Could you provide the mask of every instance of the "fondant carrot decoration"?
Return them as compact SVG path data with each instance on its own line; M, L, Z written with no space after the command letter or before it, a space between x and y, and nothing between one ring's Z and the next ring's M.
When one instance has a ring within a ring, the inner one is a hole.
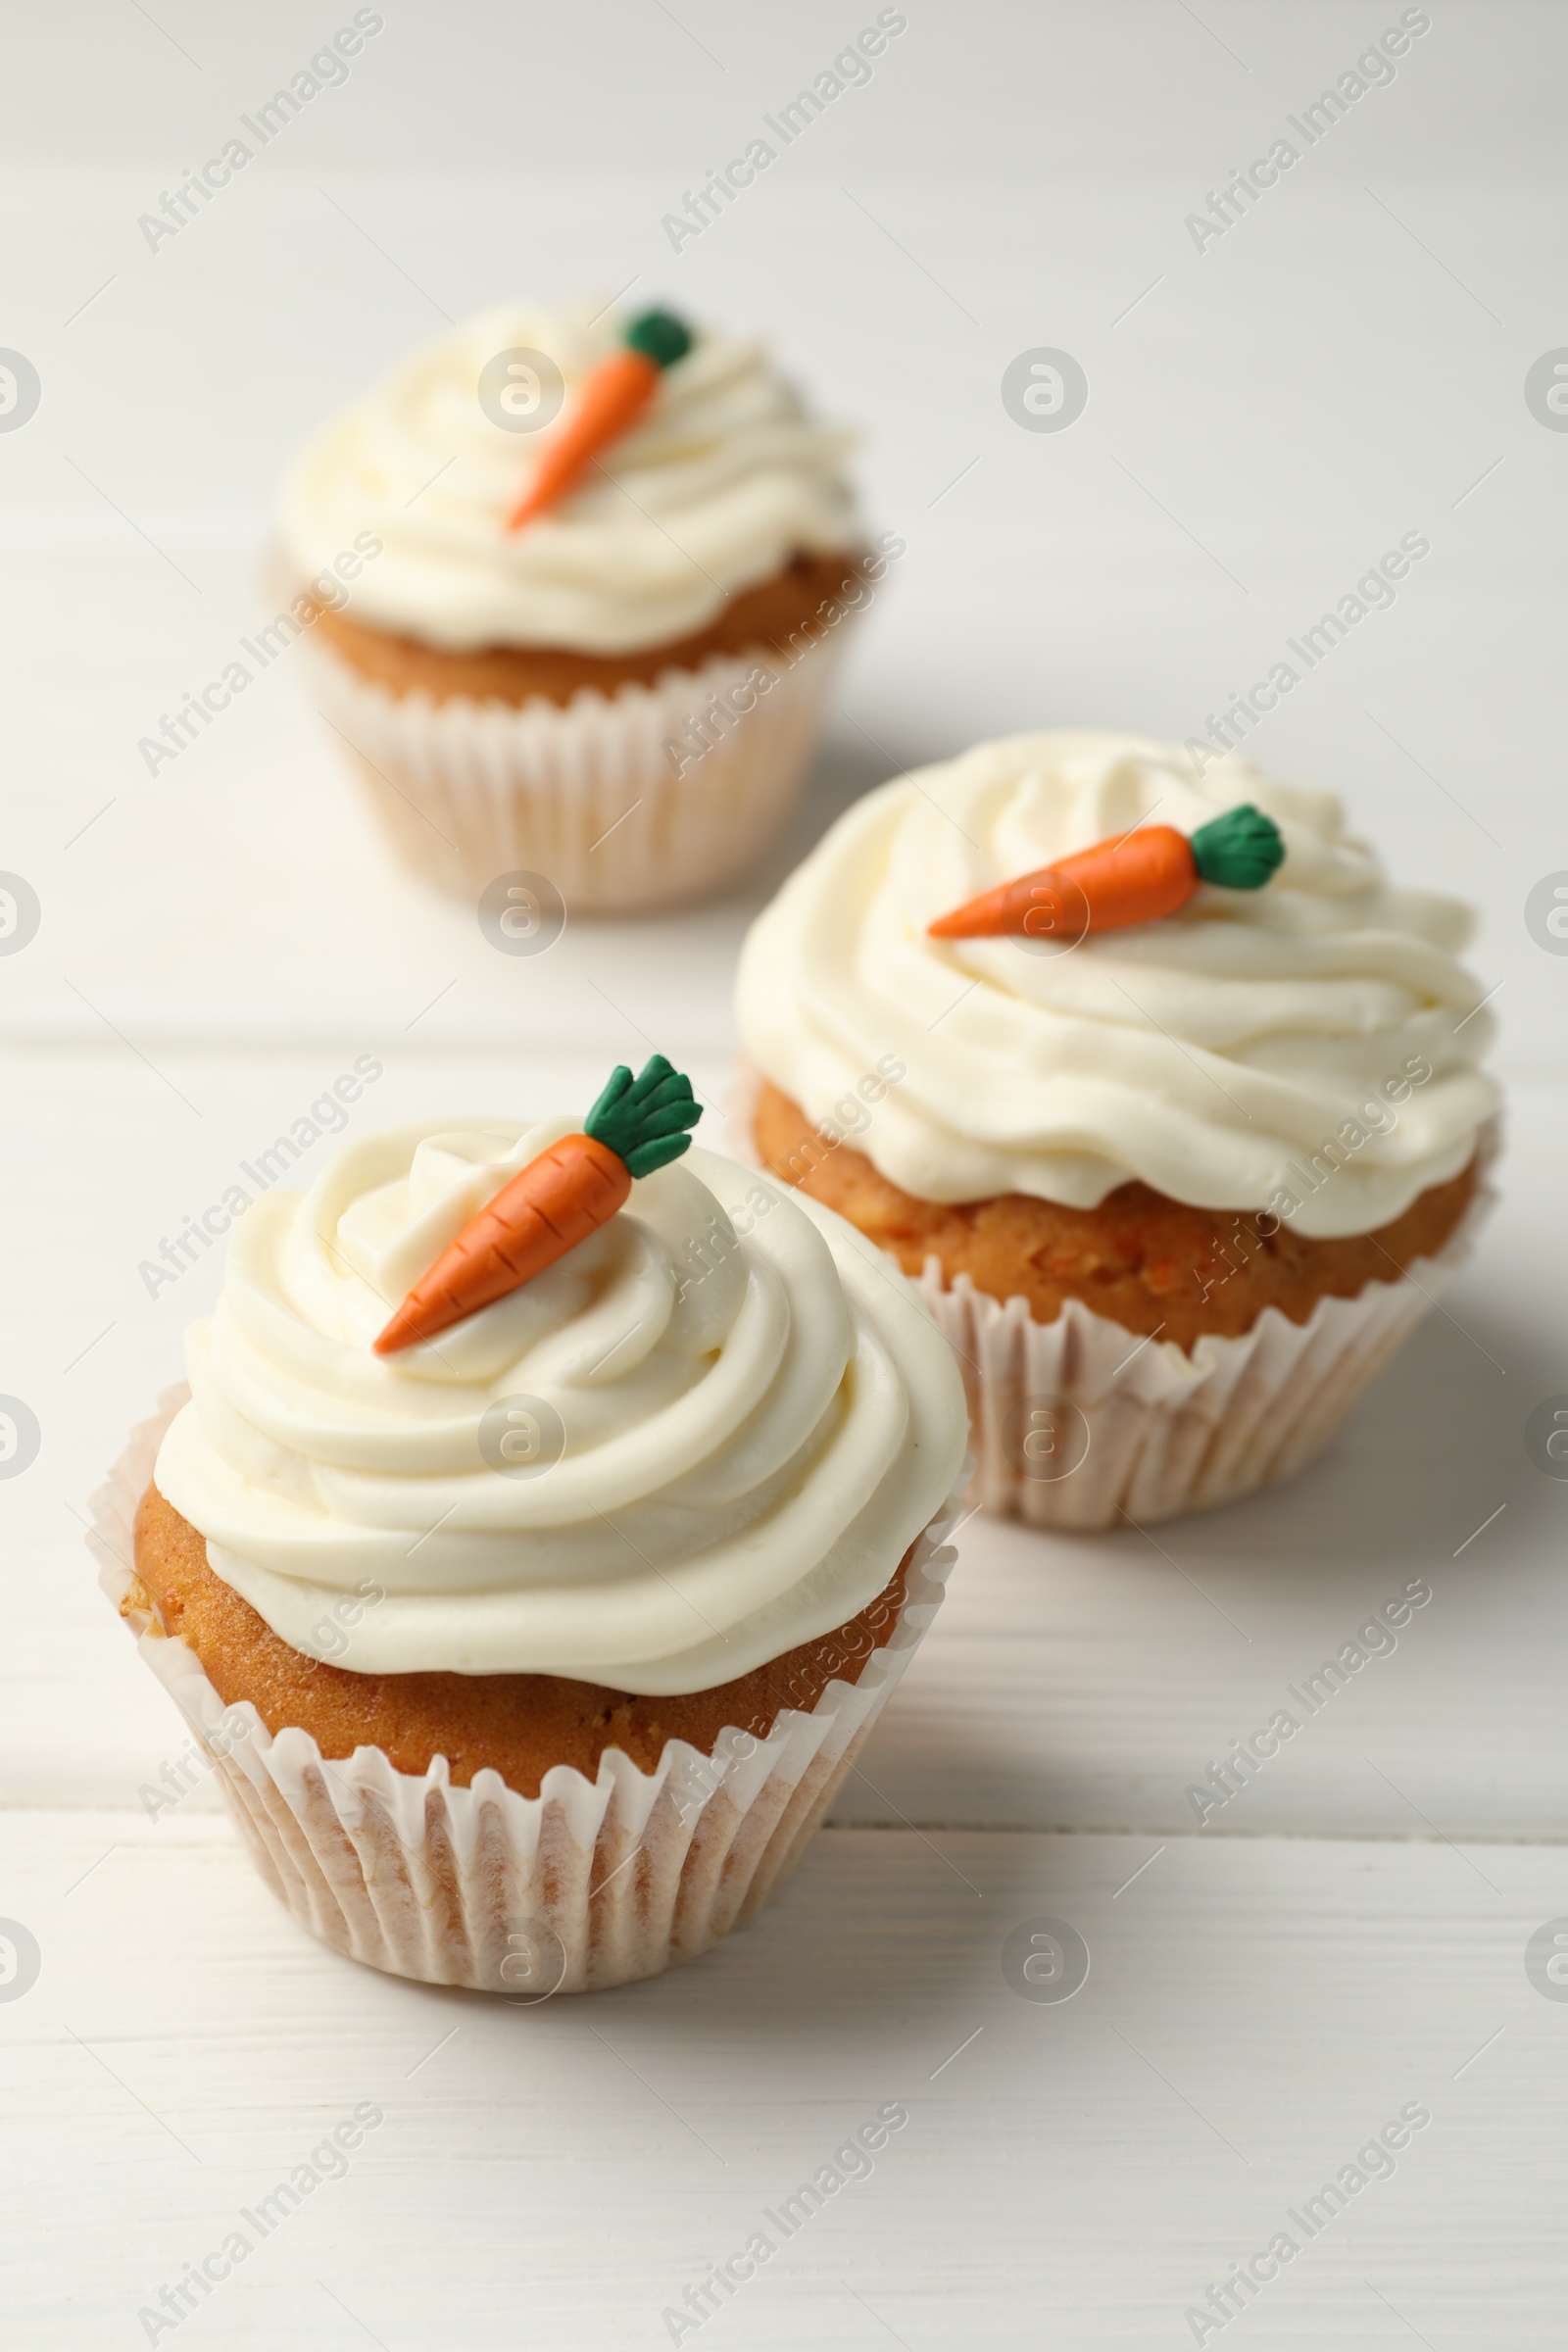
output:
M612 1217L629 1197L632 1182L684 1153L701 1113L688 1078L656 1054L635 1080L628 1066L617 1066L584 1122L584 1129L548 1147L506 1184L475 1215L420 1278L372 1345L383 1355L428 1339L507 1295L552 1264Z
M928 925L930 936L949 939L1012 935L1074 938L1153 921L1177 912L1204 882L1235 890L1255 890L1265 885L1286 855L1277 825L1254 807L1242 804L1188 836L1167 825L1141 827L1114 841L1106 841L984 893Z
M515 530L568 495L602 450L628 431L652 398L662 370L687 355L693 339L686 325L671 314L656 310L640 315L623 333L622 348L599 364L586 378L559 431L543 443L534 476L507 518L507 529Z

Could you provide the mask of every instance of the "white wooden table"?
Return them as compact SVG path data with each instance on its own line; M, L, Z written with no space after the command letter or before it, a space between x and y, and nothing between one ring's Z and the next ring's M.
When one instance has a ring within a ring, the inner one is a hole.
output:
M1523 5L1455 6L1221 244L1196 254L1183 217L1361 52L1380 23L1348 7L910 8L907 29L739 206L672 256L660 217L843 48L861 19L813 4L760 22L709 1L510 18L403 12L211 210L151 255L135 219L334 28L294 1L241 25L169 0L148 14L104 5L17 24L1 341L39 368L40 412L0 445L1 864L38 892L39 935L0 966L5 1192L0 1386L38 1416L38 1459L0 1486L0 1908L38 1973L0 1986L5 2340L26 2346L503 2352L525 2346L1149 2346L1559 2347L1566 2005L1530 1939L1568 1913L1567 1491L1525 1452L1531 1409L1568 1385L1561 1197L1568 966L1528 934L1525 896L1568 859L1560 773L1561 539L1568 443L1526 409L1525 370L1565 332L1557 105L1565 24ZM526 2011L382 1979L315 1945L272 1904L205 1785L153 1820L138 1799L183 1737L96 1591L80 1538L87 1497L216 1294L216 1263L149 1298L137 1266L362 1053L385 1064L357 1117L571 1105L652 1039L721 1104L732 1048L727 976L749 914L839 805L901 765L1027 723L1121 723L1185 737L1409 528L1431 535L1432 559L1258 733L1274 772L1337 785L1405 878L1472 895L1512 1101L1498 1207L1475 1261L1327 1458L1284 1492L1141 1536L1051 1543L974 1518L941 1621L789 1893L755 1929L664 1982ZM418 335L510 287L644 289L772 330L826 403L864 427L869 498L910 550L853 655L831 739L792 841L743 894L662 923L569 929L548 956L515 963L390 864L285 663L155 782L135 744L262 614L268 487L296 435ZM1412 1578L1433 1598L1245 1791L1199 1825L1187 1788ZM1091 406L1061 436L1019 432L997 394L1009 360L1048 345L1081 359ZM859 2177L788 2235L768 2218L885 2106L908 2115ZM382 2121L267 2233L243 2220L357 2109ZM173 2328L137 2317L240 2229L254 2247ZM698 2326L685 2294L762 2230L776 2250ZM1090 1955L1070 2000L1020 1974L1031 1933ZM1300 2250L1219 2327L1221 2284L1284 2230ZM1362 2185L1302 2212L1391 2126Z

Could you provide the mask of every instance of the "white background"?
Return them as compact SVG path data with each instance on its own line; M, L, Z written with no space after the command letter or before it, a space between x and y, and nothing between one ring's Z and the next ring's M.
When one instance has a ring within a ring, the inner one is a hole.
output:
M887 52L718 220L675 253L661 220L875 18L872 6L400 7L351 67L181 233L151 251L136 222L353 15L350 8L105 4L11 13L0 157L1 341L37 367L42 405L0 448L0 861L39 894L38 937L0 966L5 1194L0 1386L38 1415L40 1456L1 1490L0 1910L38 1939L38 1982L0 2009L10 2340L94 2351L148 2341L137 2315L361 2099L387 2115L353 2162L177 2330L180 2346L484 2352L669 2342L661 2312L887 2099L911 2115L877 2163L699 2332L710 2347L1048 2345L1077 2352L1193 2342L1187 2311L1409 2101L1433 2116L1399 2160L1212 2341L1364 2348L1559 2345L1561 2109L1568 2012L1526 1980L1526 1938L1568 1907L1562 1486L1525 1455L1529 1412L1568 1383L1561 1196L1568 965L1528 935L1526 894L1568 861L1561 771L1561 561L1568 443L1527 411L1525 371L1568 337L1561 147L1568 16L1557 7L1433 0L1430 32L1239 223L1199 253L1185 220L1399 17L1395 5L911 5ZM154 1822L137 1799L182 1733L96 1591L80 1538L91 1490L180 1362L181 1326L212 1303L216 1264L149 1299L136 1266L362 1053L385 1063L363 1117L573 1108L649 1036L720 1097L733 1046L728 975L748 916L839 806L900 767L1017 727L1090 722L1188 737L1410 530L1432 554L1256 730L1270 772L1340 789L1401 878L1470 896L1511 1105L1498 1206L1474 1263L1322 1464L1284 1491L1142 1537L1059 1544L972 1520L946 1612L791 1891L755 1930L668 1981L531 2012L382 1980L314 1945L271 1904L205 1788ZM600 292L764 331L823 409L857 428L868 513L909 544L852 651L830 738L794 836L743 893L660 923L570 927L548 956L515 962L391 864L285 660L154 781L136 746L266 615L270 489L299 437L443 320L507 295ZM1412 1576L1435 1593L1401 1638L1200 1834L1183 1788ZM1001 1971L1005 1936L1041 1915L1074 1924L1094 1955L1089 1984L1064 2007L1020 2000ZM1091 399L1067 432L1020 431L999 395L1007 363L1041 345L1074 354Z

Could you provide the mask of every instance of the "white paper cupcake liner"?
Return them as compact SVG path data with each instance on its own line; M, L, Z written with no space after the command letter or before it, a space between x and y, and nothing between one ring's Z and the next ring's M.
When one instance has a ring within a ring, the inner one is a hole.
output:
M1305 1467L1329 1444L1358 1398L1407 1338L1469 1255L1476 1231L1494 1199L1484 1178L1498 1146L1494 1124L1480 1137L1482 1183L1445 1250L1391 1282L1371 1281L1355 1298L1322 1298L1302 1326L1268 1306L1245 1336L1204 1335L1191 1349L1140 1337L1072 1298L1050 1324L1038 1323L1021 1296L1001 1304L962 1274L950 1284L937 1258L929 1257L915 1287L958 1357L968 1398L976 1472L969 1499L1042 1529L1090 1532L1132 1520L1142 1525L1236 1500ZM731 1154L759 1165L753 1123L760 1075L744 1059L735 1073L727 1109Z
M319 710L340 735L404 864L422 878L475 902L500 875L544 876L572 915L633 914L693 900L733 880L763 854L789 814L818 738L843 629L789 661L766 647L713 659L696 670L669 669L654 686L627 685L611 696L584 688L564 708L539 697L519 707L459 699L436 703L422 691L397 697L317 643L308 650ZM681 770L667 747L761 667L774 683L723 731Z
M966 1274L948 1285L939 1262L929 1259L916 1287L958 1357L969 1400L977 1470L972 1495L991 1509L1047 1530L1094 1531L1130 1519L1140 1525L1231 1502L1302 1469L1326 1447L1356 1401L1429 1309L1467 1255L1483 1203L1477 1201L1440 1256L1416 1262L1399 1281L1370 1283L1355 1298L1321 1298L1306 1323L1298 1326L1270 1305L1243 1337L1202 1336L1191 1350L1136 1336L1073 1298L1050 1325L1035 1322L1022 1297L1002 1303L975 1289Z
M206 1753L267 1883L306 1929L349 1956L404 1978L495 1991L519 2002L631 1983L695 1957L749 1919L783 1886L936 1613L955 1555L942 1540L959 1505L954 1496L913 1545L904 1604L892 1631L850 1681L831 1681L809 1712L785 1707L765 1740L726 1729L707 1753L672 1740L650 1774L615 1749L604 1754L594 1783L568 1765L551 1769L536 1799L519 1796L490 1768L456 1788L441 1757L420 1777L398 1771L379 1747L359 1748L350 1760L323 1760L314 1738L297 1727L270 1734L249 1700L225 1707L193 1651L137 1612L131 1620L141 1654L176 1702ZM133 1522L164 1434L189 1391L167 1392L157 1417L140 1426L94 1501L90 1545L101 1564L100 1584L118 1610L134 1581Z

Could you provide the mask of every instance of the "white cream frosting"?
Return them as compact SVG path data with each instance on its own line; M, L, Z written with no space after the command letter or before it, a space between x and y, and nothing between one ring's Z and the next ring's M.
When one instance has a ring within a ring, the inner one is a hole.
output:
M1372 850L1347 835L1335 796L1270 783L1236 756L1198 766L1182 748L1099 732L1058 732L993 742L876 790L845 813L755 923L741 956L737 1012L750 1057L815 1121L838 1120L862 1075L893 1055L908 1069L854 1142L894 1184L924 1200L954 1203L1014 1192L1089 1208L1134 1177L1177 1200L1213 1209L1273 1210L1309 1237L1374 1230L1467 1163L1498 1093L1476 1066L1491 1034L1481 987L1455 959L1471 921L1457 901L1391 888ZM1189 832L1240 802L1253 802L1279 824L1288 855L1270 885L1249 894L1204 887L1175 918L1087 938L1063 955L1012 939L932 940L927 923L986 889L1151 820Z
M537 1278L429 1342L382 1358L370 1347L397 1300L486 1199L573 1121L532 1126L483 1121L397 1129L345 1146L307 1194L268 1193L234 1229L218 1314L187 1335L191 1400L167 1433L156 1467L158 1489L206 1537L211 1565L296 1649L363 1671L547 1672L647 1694L710 1689L850 1620L877 1593L950 1491L966 1444L966 1409L953 1356L909 1288L839 1217L701 1149L635 1184L624 1211ZM490 1466L528 1455L532 1428L548 1432L536 1476ZM529 1398L530 1422L509 1421L503 1399Z
M323 431L288 471L278 516L286 552L304 576L319 575L368 529L383 546L353 586L354 617L456 651L489 645L553 646L608 657L677 639L708 626L731 597L777 572L796 553L847 550L858 542L855 509L842 472L846 436L814 422L758 343L731 339L699 324L692 352L662 374L653 402L631 431L606 449L591 476L558 507L514 532L504 522L587 372L616 347L627 317L617 305L601 316L516 306L489 311L416 353ZM559 368L566 393L557 418L533 434L493 423L477 397L481 371L496 354L520 349L543 352Z

